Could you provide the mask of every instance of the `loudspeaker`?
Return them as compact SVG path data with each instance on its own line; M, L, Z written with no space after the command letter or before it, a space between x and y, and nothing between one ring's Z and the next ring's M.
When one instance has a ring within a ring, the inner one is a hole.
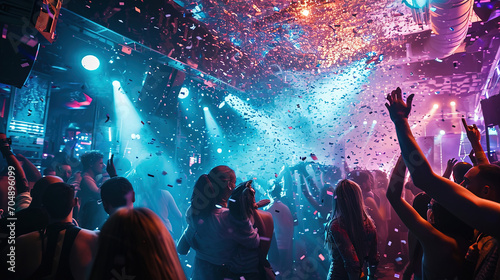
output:
M60 10L62 5L62 1L56 0L43 0L39 1L31 0L3 0L0 4L0 29L1 33L0 42L0 83L11 85L21 88L29 76L37 57L39 48L39 38L45 37L51 44L55 38L55 29Z
M497 125L500 125L500 110L499 112L500 104L500 95L496 95L486 99L482 100L481 102L481 106L485 123L485 126L489 127Z

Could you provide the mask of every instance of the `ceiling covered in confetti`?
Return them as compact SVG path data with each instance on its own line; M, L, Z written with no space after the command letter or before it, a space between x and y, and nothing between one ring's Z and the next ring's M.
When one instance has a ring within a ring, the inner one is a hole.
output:
M398 0L366 1L227 1L204 0L194 1L155 1L115 0L105 1L73 0L65 3L58 26L59 40L54 46L46 46L38 67L44 69L63 61L59 68L71 68L71 64L60 53L73 51L84 42L111 55L102 76L111 81L117 77L123 81L122 87L132 101L149 118L145 122L157 127L155 139L165 136L167 142L174 138L174 125L163 128L159 123L183 114L183 135L187 135L185 154L222 149L218 162L231 163L236 169L273 172L285 161L294 161L314 153L320 162L340 164L340 160L345 158L349 164L367 168L388 168L395 158L397 146L393 129L384 107L385 95L399 85L406 94L417 93L411 126L418 137L433 137L443 131L455 135L460 135L459 117L478 117L477 104L485 89L498 92L500 73L497 69L497 51L500 45L498 18L489 18L496 6L482 8L476 5L470 16L465 40L451 56L436 58L423 55L426 42L434 36L428 21L429 11L417 14ZM184 83L193 88L190 97L177 103L177 96L169 89L158 90L157 85L173 88ZM218 127L209 128L206 136L200 128L208 118L209 111ZM243 163L239 160L242 154L252 159L273 158L266 162L254 161ZM93 90L107 99L105 86L100 90ZM177 78L171 79L173 71L165 68L180 70ZM158 83L147 80L156 75ZM98 87L100 79L88 87ZM69 39L79 41L71 46ZM438 104L439 109L432 109L432 104Z

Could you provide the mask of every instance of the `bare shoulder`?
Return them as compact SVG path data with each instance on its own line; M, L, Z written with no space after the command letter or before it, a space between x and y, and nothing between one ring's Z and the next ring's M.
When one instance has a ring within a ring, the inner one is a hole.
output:
M98 232L84 229L81 229L78 234L76 238L85 242L96 242L98 239Z

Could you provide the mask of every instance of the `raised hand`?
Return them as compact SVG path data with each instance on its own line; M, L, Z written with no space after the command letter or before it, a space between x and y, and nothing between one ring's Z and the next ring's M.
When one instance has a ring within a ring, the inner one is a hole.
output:
M453 168L453 167L458 161L458 160L454 158L450 158L452 159L449 159L447 163L447 167Z
M448 160L447 165L442 177L449 179L452 173L454 165L458 162L458 160L454 158L452 158Z
M476 124L471 125L467 125L465 118L462 118L462 122L468 138L472 145L474 143L479 143L481 138L481 134L476 125Z
M114 154L112 154L110 159L108 159L107 163L106 170L110 177L112 178L117 176L117 173L113 162L114 156Z
M403 119L407 119L410 113L413 99L415 94L411 94L407 99L406 103L403 101L401 88L400 90L399 86L396 90L394 90L389 94L387 96L388 103L385 103L385 105L389 111L390 117L393 122Z

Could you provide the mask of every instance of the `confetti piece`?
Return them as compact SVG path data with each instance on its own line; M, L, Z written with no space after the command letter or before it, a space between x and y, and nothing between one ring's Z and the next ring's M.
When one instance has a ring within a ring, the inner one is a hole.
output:
M305 255L302 255L300 258L300 260L303 260L305 257Z
M168 184L167 186L170 187L174 188L173 187L173 185Z
M167 172L166 171L162 171L162 175L167 175Z
M318 256L321 260L322 261L326 260L325 259L325 258L322 254L318 254L320 255Z
M154 175L150 174L147 175L150 177L154 177Z
M107 118L105 122L106 124L110 119L110 118L109 114L106 114L106 118Z

